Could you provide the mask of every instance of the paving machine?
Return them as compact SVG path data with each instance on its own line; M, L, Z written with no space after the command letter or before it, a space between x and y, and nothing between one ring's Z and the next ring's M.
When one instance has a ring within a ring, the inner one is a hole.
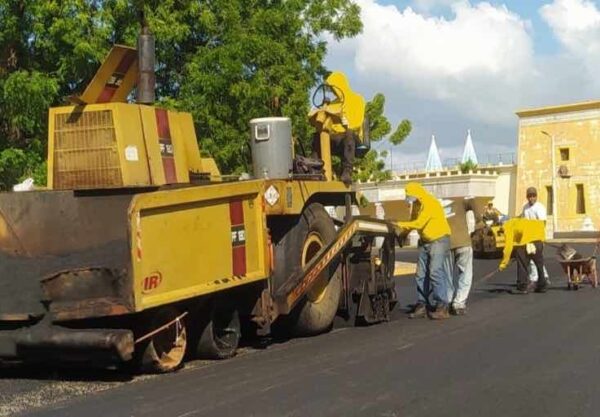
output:
M474 256L478 258L501 257L504 249L505 239L504 230L500 224L495 224L490 220L478 223L475 230L471 235Z
M214 160L201 157L191 114L154 106L154 38L145 28L135 48L115 45L82 95L71 98L71 104L49 110L47 190L0 194L0 361L65 361L90 363L132 363L149 372L168 372L181 366L186 354L206 358L224 359L234 355L240 339L242 324L262 335L281 330L290 334L315 334L329 330L337 314L350 322L373 323L388 319L396 299L393 284L395 230L392 224L366 217L352 217L349 207L355 200L354 190L335 179L330 158L330 137L350 129L361 147L368 146L363 97L351 91L343 73L333 73L322 86L331 92L332 99L325 101L309 115L320 139L320 159L294 157L290 121L285 118L267 118L250 120L254 179L233 182L221 174ZM328 205L348 207L344 221L336 225L323 206ZM365 249L362 240L375 236L384 237L383 247ZM137 84L137 102L126 101Z

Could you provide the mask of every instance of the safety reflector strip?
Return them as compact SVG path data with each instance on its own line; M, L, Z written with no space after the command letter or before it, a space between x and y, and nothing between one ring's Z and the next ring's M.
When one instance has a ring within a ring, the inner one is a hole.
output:
M246 241L244 221L243 204L242 200L235 200L229 202L229 208L231 227L232 255L232 275L242 276L246 274Z

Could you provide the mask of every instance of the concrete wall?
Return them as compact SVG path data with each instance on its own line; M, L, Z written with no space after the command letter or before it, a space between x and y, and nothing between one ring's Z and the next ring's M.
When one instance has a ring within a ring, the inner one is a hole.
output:
M358 188L370 202L382 202L386 213L386 218L405 219L408 214L407 207L397 203L397 199L404 199L403 189L408 182L417 182L421 184L436 197L448 199L470 196L476 197L478 202L482 207L488 201L493 199L495 206L504 213L514 216L515 197L516 165L501 165L481 169L471 173L463 174L457 170L447 170L435 173L417 173L402 175L395 180L377 184L371 183L359 184ZM360 211L366 214L374 214L374 206ZM403 197L390 198L395 195Z
M553 172L556 177L556 188L554 192L557 208L557 232L573 232L592 228L596 230L600 229L600 213L597 209L600 205L600 102L585 103L519 112L519 134L517 179L515 209L519 213L526 199L525 194L527 186L537 187L539 200L546 205L548 204L548 187L552 187ZM577 183L583 186L585 201L585 213L577 213ZM570 160L561 160L561 149L568 149ZM568 171L568 175L561 176L558 172L561 166ZM552 152L554 152L555 162L554 171L552 165ZM551 136L554 136L555 145L553 150ZM548 224L552 225L554 219L550 216ZM546 131L551 137L541 132Z
M515 165L511 165L507 166L494 168L498 171L498 177L496 181L496 187L493 202L495 207L503 213L511 217L515 217L515 205L516 198L515 194L517 178L517 169Z

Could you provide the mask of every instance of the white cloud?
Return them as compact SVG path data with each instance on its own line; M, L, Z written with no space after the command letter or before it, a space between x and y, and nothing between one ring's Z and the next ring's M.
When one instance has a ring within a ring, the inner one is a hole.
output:
M540 14L551 28L559 41L566 48L566 53L580 60L583 64L589 75L595 74L600 64L600 11L593 2L585 0L554 0L553 2L540 8ZM597 77L590 77L598 82Z
M556 54L536 55L533 43L532 22L503 6L484 1L450 0L412 0L412 7L401 8L381 4L376 0L355 0L362 8L363 32L355 38L329 43L328 66L349 72L353 86L367 97L378 91L387 97L386 110L392 122L408 117L413 123L413 133L398 150L398 160L414 160L427 150L431 133L435 134L441 150L461 148L466 130L473 129L475 146L479 154L510 152L516 145L517 118L514 113L518 109L592 99L600 95L600 79L594 75L600 65L600 11L590 0L547 0L548 4L540 9L540 14L559 40L563 50Z
M511 115L502 115L495 111L499 105L512 105L516 100L506 94L507 86L514 86L526 82L527 75L521 68L532 68L532 43L527 30L527 23L504 7L481 3L473 5L465 1L454 1L452 5L454 16L451 20L438 17L428 17L416 12L410 7L400 10L394 6L383 6L372 0L360 0L364 30L357 38L345 41L340 46L346 55L353 55L356 69L364 76L384 76L406 91L455 104L464 110L490 121L511 120Z
M550 4L545 5L540 8L540 12L543 17L548 23L562 42L569 47L573 48L577 48L581 46L581 42L590 40L590 35L600 29L600 12L593 2L585 0L556 0Z

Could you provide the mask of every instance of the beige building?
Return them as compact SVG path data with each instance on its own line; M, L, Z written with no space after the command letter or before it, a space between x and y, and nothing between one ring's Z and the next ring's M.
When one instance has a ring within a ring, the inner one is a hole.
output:
M592 231L600 229L600 150L600 101L581 103L525 110L517 112L519 123L515 211L519 213L526 199L526 187L533 186L538 189L538 199L547 206L549 231L564 232Z

